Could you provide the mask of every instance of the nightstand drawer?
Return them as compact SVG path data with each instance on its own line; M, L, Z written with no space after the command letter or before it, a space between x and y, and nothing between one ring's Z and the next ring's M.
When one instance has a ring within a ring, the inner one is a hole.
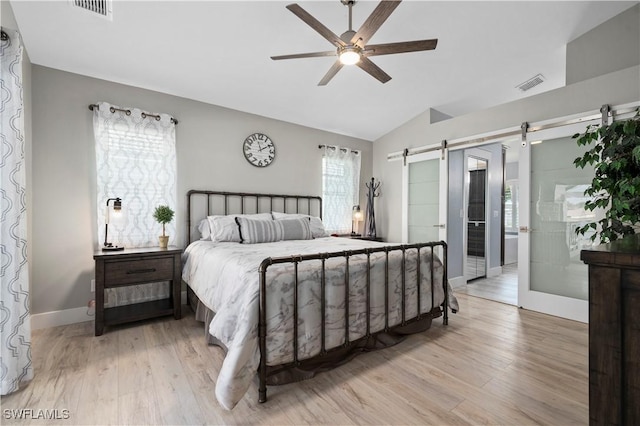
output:
M163 258L108 262L105 263L105 287L113 287L126 285L134 283L140 283L169 280L173 279L174 270L173 257L163 257Z

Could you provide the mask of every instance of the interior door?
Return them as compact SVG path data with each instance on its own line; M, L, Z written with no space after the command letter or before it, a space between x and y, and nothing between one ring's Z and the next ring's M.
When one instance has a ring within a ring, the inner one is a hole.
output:
M518 274L518 304L524 308L588 323L588 268L579 258L580 251L593 245L588 236L579 236L574 232L576 228L586 223L599 220L603 213L584 210L584 204L588 198L582 194L594 176L594 168L577 169L572 162L585 151L585 147L578 147L571 135L584 132L587 123L534 132L527 135L527 142L521 149L519 166L520 186L520 218Z
M447 187L448 172L446 151L437 150L408 157L403 170L403 243L409 243L439 241L446 241Z

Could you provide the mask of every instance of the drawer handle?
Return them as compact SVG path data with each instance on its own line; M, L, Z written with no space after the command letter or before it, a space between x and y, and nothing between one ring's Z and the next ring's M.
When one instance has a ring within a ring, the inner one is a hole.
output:
M154 268L149 268L147 269L140 269L127 271L126 274L134 274L151 273L156 271L156 269Z

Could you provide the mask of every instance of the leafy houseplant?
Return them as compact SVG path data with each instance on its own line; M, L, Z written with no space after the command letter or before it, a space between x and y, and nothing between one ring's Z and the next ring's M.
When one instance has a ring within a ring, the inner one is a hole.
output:
M640 222L640 108L634 117L625 121L619 121L603 126L588 126L584 134L573 135L579 146L595 144L582 157L575 158L574 165L583 169L587 164L595 166L595 175L589 187L584 192L584 194L593 198L584 204L586 209L592 211L599 207L605 209L605 217L597 222L592 222L576 229L576 233L583 235L590 230L596 230L590 237L593 242L599 236L601 244L613 241L626 235L634 234L637 226Z
M165 235L165 225L170 222L173 218L175 213L169 206L161 205L157 206L153 214L154 219L159 223L162 224L162 236L159 237L159 242L160 248L167 248L168 242L169 237Z

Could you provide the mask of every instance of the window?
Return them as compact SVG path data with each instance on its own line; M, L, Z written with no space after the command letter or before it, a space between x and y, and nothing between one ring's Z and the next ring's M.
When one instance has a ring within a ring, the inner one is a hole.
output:
M341 234L351 232L352 226L352 207L359 204L359 184L361 161L361 152L335 146L324 146L322 169L323 173L323 222L328 232Z
M518 180L506 181L505 192L505 232L517 232L518 230L519 217L518 208Z
M102 102L94 110L94 129L96 144L97 204L98 241L100 245L104 240L104 231L106 199L117 197L122 198L123 218L119 223L109 223L109 241L127 247L140 247L157 246L161 228L152 217L156 205L165 204L176 210L176 166L175 125L173 119L167 114L152 115L133 108L124 109ZM170 244L175 244L176 231L175 220L167 225L167 233L170 237Z

